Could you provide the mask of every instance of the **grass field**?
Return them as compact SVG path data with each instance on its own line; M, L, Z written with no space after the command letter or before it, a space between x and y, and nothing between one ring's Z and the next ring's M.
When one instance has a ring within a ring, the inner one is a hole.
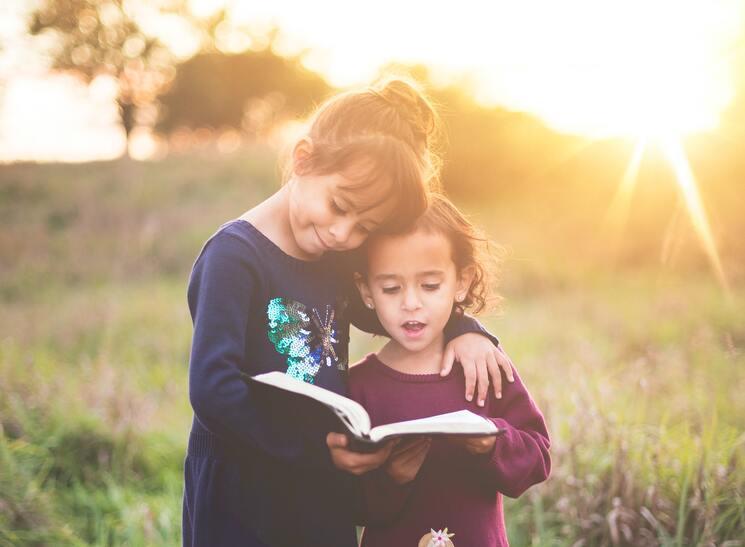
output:
M203 242L222 222L237 216L270 192L277 177L273 155L262 148L225 158L195 155L152 163L113 162L77 165L15 165L0 168L0 545L180 545L182 461L191 417L186 380L191 329L185 294L189 270ZM536 226L508 202L488 208L463 207L485 222L493 238L509 246L501 292L505 299L500 314L482 318L502 341L551 426L554 469L549 481L506 503L506 520L512 545L745 545L745 285L737 281L727 297L704 267L675 271L655 263L596 268L592 257L548 244L558 236ZM355 332L351 355L358 358L378 343Z

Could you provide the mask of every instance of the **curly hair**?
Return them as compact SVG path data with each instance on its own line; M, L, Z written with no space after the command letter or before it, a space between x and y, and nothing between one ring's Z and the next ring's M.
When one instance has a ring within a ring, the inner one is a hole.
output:
M474 274L465 298L460 302L454 303L454 310L460 314L468 311L474 314L495 308L502 299L492 289L497 274L499 262L498 257L501 253L501 248L497 246L480 230L442 193L431 193L429 197L429 205L423 214L406 230L394 235L404 235L414 233L420 230L429 233L439 234L445 237L450 244L451 256L456 268L456 273L460 276L466 269L471 268ZM376 240L386 236L385 231L371 235L366 244L365 248ZM365 272L368 268L366 252L362 250L359 262Z

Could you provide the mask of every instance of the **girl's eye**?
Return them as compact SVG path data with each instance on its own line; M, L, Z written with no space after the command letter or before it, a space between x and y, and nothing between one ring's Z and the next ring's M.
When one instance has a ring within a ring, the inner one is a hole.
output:
M341 208L333 198L330 202L332 208L336 213L340 214L344 214L347 212Z
M433 283L431 284L424 284L422 285L425 290L430 291L435 291L439 289L441 284L437 283Z
M400 286L394 286L390 287L383 287L381 291L385 294L394 294L398 291L399 287Z
M365 234L369 234L371 230L368 228L362 225L359 225L358 223L357 228L361 233Z

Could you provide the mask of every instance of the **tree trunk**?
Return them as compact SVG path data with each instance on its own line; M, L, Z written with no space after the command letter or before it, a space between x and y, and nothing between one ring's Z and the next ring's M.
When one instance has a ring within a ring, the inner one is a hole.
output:
M117 101L122 126L125 132L126 146L125 145L124 157L129 159L129 148L130 136L135 124L135 120L136 106L130 101L120 96Z

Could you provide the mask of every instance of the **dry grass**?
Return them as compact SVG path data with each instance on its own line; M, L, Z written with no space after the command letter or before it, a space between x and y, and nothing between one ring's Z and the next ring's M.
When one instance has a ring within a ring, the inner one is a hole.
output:
M273 158L255 152L221 160L197 156L152 164L115 163L73 166L16 165L0 169L0 403L0 545L177 545L180 541L181 462L191 415L185 386L191 329L185 298L187 274L202 243L220 223L240 213L272 189ZM552 432L554 469L550 480L505 506L512 545L741 545L745 532L745 397L745 322L745 287L738 283L727 300L703 267L681 271L653 264L614 265L576 248L591 248L592 230L564 244L558 221L552 230L541 229L518 208L505 203L471 210L499 242L513 249L504 267L502 315L484 319L500 337L547 418ZM357 335L351 355L358 358L377 342Z

